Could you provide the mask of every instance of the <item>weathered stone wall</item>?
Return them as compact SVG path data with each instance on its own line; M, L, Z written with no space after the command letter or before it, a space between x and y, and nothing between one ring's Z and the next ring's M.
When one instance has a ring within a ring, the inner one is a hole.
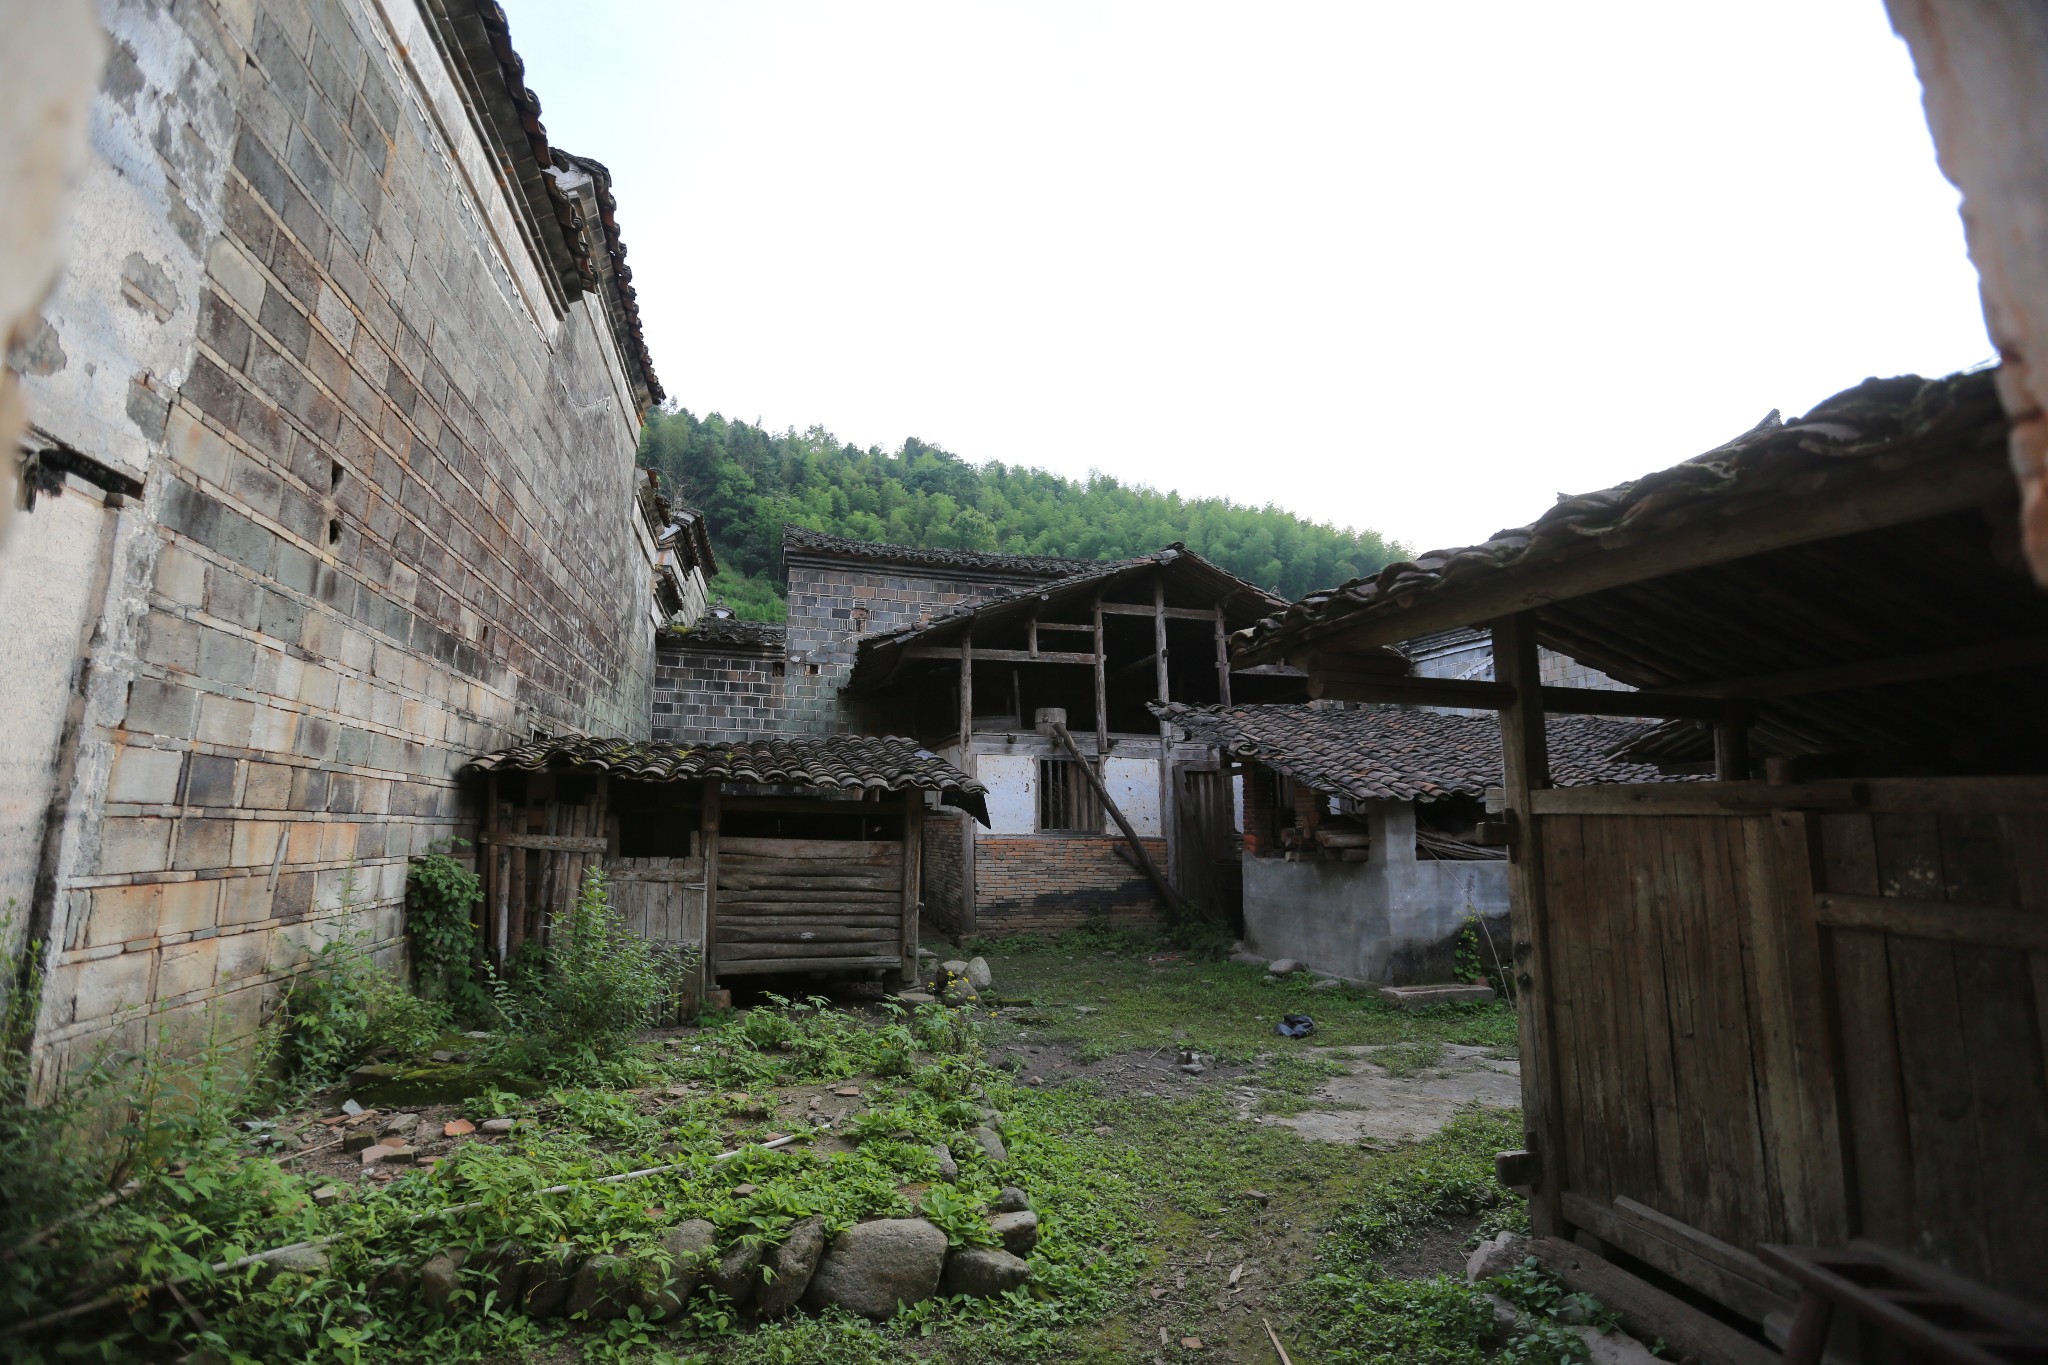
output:
M658 741L685 743L739 740L791 729L790 713L784 701L785 665L779 652L737 647L731 649L681 642L670 634L659 638L654 678L652 738Z
M247 1027L315 940L334 931L346 879L378 944L395 949L407 857L459 830L456 771L467 757L542 725L647 735L654 654L646 562L633 528L633 462L639 414L614 332L596 298L551 306L478 135L419 13L399 0L279 0L171 7L116 2L107 11L115 48L93 113L96 160L82 200L90 217L23 367L31 420L48 436L145 481L142 498L102 510L103 534L64 533L74 545L60 571L33 553L0 559L10 596L49 590L24 572L97 584L83 669L65 651L9 662L11 691L76 698L76 762L51 760L65 817L51 828L39 906L52 947L41 1039L53 1057L116 1031L139 1041L145 1004L187 1013L216 1004Z
M788 652L791 659L785 691L791 729L807 732L851 732L859 728L838 692L850 673L861 637L916 624L956 608L1042 581L1042 577L965 573L942 576L927 568L859 563L792 553L788 555Z

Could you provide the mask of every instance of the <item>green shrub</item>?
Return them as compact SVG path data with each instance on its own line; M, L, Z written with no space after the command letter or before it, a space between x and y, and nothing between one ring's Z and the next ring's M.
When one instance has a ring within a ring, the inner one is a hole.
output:
M293 983L281 1007L284 1055L290 1074L303 1081L320 1082L333 1079L369 1053L385 1049L410 1057L431 1047L450 1026L446 1006L416 997L398 976L376 962L370 951L371 935L354 924L355 896L353 868L345 874L341 897L340 932L316 950L309 969Z
M610 904L603 872L591 869L575 902L552 917L546 947L537 964L495 984L501 1025L488 1051L490 1061L514 1073L574 1082L616 1078L639 1033L653 1023L670 990L669 975L654 945L630 931Z
M490 1012L491 999L479 982L479 927L471 919L472 910L482 899L481 879L452 855L449 844L437 844L427 854L413 860L407 875L406 924L415 981L424 997L446 1003L464 1017L479 1018Z

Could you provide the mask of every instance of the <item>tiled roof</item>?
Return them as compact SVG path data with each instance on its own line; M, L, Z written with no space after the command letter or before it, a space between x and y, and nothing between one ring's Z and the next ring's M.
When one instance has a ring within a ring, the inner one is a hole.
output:
M783 624L743 620L731 617L721 618L706 614L691 627L667 632L663 638L668 643L697 648L779 649L786 641L786 628Z
M1150 708L1200 741L1215 743L1234 758L1256 760L1311 788L1356 798L1433 801L1456 795L1478 796L1503 782L1500 724L1496 717L1388 707L1345 708L1311 705L1273 705L1226 707L1152 703ZM1548 719L1549 770L1554 785L1569 786L1678 780L1649 765L1610 759L1609 754L1652 728L1634 721L1572 716Z
M572 165L591 175L604 237L604 247L612 267L610 272L630 345L622 347L639 369L645 385L653 401L659 403L666 395L655 374L647 344L631 268L625 264L626 249L618 228L611 174L606 166L592 158L574 155L555 148L555 165L565 168Z
M1943 454L2004 423L1991 372L1970 372L1932 380L1914 376L1866 380L1786 424L1775 409L1749 431L1695 458L1615 487L1577 496L1564 496L1530 525L1498 532L1484 543L1426 553L1338 587L1314 592L1237 637L1248 660L1273 658L1357 622L1398 614L1423 599L1469 586L1491 577L1618 549L1677 526L1732 514L1783 495L1812 495L1844 468L1874 464L1881 469Z
M912 739L897 737L789 735L719 743L681 744L590 738L538 738L473 760L463 771L473 773L559 769L604 772L630 780L663 783L714 779L747 784L791 785L847 791L941 791L943 801L988 823L985 786Z
M912 547L851 539L793 525L784 524L784 554L794 551L905 564L1045 578L1061 577L1099 565L1102 561L1051 556L1000 554L956 549Z
M1157 552L1114 561L1081 561L1082 570L1058 579L994 595L935 616L925 622L862 637L847 689L856 692L886 684L893 676L903 646L919 643L937 643L969 624L996 623L1045 611L1066 599L1106 591L1112 580L1135 571L1164 567L1177 595L1225 606L1226 619L1246 620L1283 600L1223 570L1177 542Z

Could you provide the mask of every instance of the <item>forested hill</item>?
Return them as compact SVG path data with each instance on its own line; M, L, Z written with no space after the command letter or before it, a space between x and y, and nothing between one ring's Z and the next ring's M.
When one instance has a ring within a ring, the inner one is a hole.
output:
M841 443L821 428L777 435L747 423L677 410L651 412L641 440L640 463L659 469L669 495L707 514L721 570L711 589L743 618L782 619L781 532L784 522L851 537L928 548L958 548L1090 558L1113 558L1150 551L1178 541L1237 575L1291 599L1372 571L1408 551L1373 532L1340 529L1269 506L1261 509L1215 498L1187 499L1094 474L1084 482L1037 470L994 463L976 465L912 437L896 455ZM1253 486L1270 471L1248 462L1246 482Z

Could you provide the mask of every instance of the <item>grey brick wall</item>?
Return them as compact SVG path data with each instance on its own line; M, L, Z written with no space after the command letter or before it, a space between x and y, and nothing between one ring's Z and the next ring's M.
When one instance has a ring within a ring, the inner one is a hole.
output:
M671 635L662 636L657 647L653 697L652 739L681 743L737 740L790 729L790 715L784 701L785 667L781 650L716 647L682 642Z
M791 729L809 732L850 732L856 726L838 691L850 673L860 637L916 624L952 609L1045 581L1042 576L1009 577L985 572L940 575L928 567L899 566L790 554L788 558L788 671L785 693Z
M429 115L429 102L456 107L436 53L394 33L370 0L257 0L249 7L177 6L136 27L99 100L109 110L154 80L202 91L215 117L214 187L196 209L162 205L205 266L165 313L196 318L182 380L160 379L145 499L112 572L110 647L93 665L124 685L88 725L56 910L42 1043L59 1054L138 1027L134 1006L226 1014L250 1026L337 911L346 881L377 943L395 952L407 858L463 827L456 772L467 758L543 725L638 737L649 733L654 647L646 564L632 525L637 418L600 305L588 296L560 315L527 285L532 266L503 256L505 204L476 200L457 163L490 164L467 124ZM180 24L193 55L172 63L146 46ZM32 418L55 429L66 396L51 389ZM145 145L130 149L150 175L177 171ZM92 338L73 338L73 365L95 360ZM74 269L95 269L89 234Z

